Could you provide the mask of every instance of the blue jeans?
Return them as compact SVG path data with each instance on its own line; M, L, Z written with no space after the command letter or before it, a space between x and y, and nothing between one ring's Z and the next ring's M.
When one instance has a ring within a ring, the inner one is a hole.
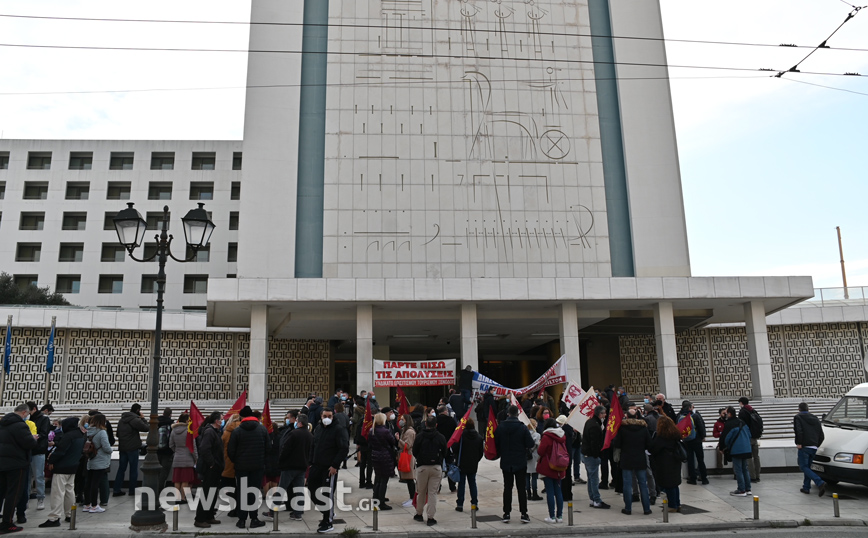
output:
M737 487L738 491L751 491L751 485L749 469L749 459L737 458L733 458L732 462L735 475L737 482Z
M538 473L527 473L526 478L526 490L529 492L536 493L538 489L537 487Z
M629 512L632 508L632 481L634 473L637 478L643 510L646 512L650 512L650 502L647 481L646 469L636 470L622 469L623 489L623 495L625 503L625 509Z
M573 474L574 480L579 480L581 467L580 466L583 461L583 457L580 448L573 448L571 456L571 463L573 467Z
M546 488L546 493L549 516L551 518L562 518L563 514L563 498L562 493L561 480L543 476L542 480Z
M817 486L821 486L824 482L810 467L816 453L817 449L811 448L802 448L798 450L798 465L804 476L803 488L810 491L812 479Z
M114 493L120 493L123 485L126 468L129 466L129 494L133 495L137 483L138 477L139 449L127 451L119 451L119 462L113 489Z
M674 509L681 507L680 498L680 491L678 486L672 488L663 488L663 491L667 494L668 507Z
M587 484L588 494L591 501L597 503L602 502L599 492L599 485L600 477L599 473L600 469L600 457L591 457L585 456L583 459L587 475Z
M476 474L466 474L461 471L457 489L457 506L462 508L465 498L465 482L467 483L470 493L470 503L475 506L478 505L478 495L476 479Z
M44 477L45 462L46 454L39 454L37 455L32 455L31 462L31 476L35 477L36 487L36 496L38 500L45 500L45 475Z

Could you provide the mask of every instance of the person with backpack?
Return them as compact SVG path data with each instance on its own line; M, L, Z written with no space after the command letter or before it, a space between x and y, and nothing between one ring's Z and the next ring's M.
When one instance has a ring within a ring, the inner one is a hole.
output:
M561 481L565 476L569 467L570 459L566 444L566 437L563 430L554 419L549 418L545 423L538 450L539 458L536 469L538 473L542 475L546 490L548 513L548 517L543 520L548 523L563 523L563 498Z
M112 450L106 430L106 418L100 412L90 417L88 424L87 440L82 451L89 457L87 464L88 474L88 486L86 496L86 504L82 511L90 513L101 513L106 511L100 506L99 489L110 468Z
M162 415L158 419L158 437L157 454L161 468L159 473L158 484L159 490L156 496L166 487L166 483L172 470L174 455L173 451L169 446L169 440L171 433L173 412L171 408L165 408Z
M669 512L681 512L680 492L679 488L682 478L682 467L687 455L681 441L681 433L669 416L663 415L657 421L656 434L651 442L650 452L652 456L653 470L657 484L666 494Z
M650 500L647 478L647 465L646 452L650 447L651 437L648 431L646 422L640 417L638 411L630 407L612 443L612 447L620 450L620 458L619 465L622 474L623 490L623 495L625 506L621 513L628 515L632 513L632 487L633 475L637 477L641 501L645 515L651 515Z
M751 479L749 471L749 461L752 457L751 444L751 433L749 427L738 417L734 407L730 406L726 408L727 419L717 449L724 453L724 463L731 460L733 464L733 468L737 483L737 489L731 492L730 495L744 497L752 495L751 488Z
M750 443L752 455L749 466L751 482L760 482L761 465L760 461L758 440L762 437L763 431L763 422L761 417L753 407L749 403L750 400L746 397L741 397L738 401L741 408L738 413L738 418L747 425L750 431L751 437Z
M687 453L688 479L686 484L696 485L698 478L704 486L709 484L707 473L707 468L704 461L704 453L702 444L707 434L705 422L700 414L696 411L691 401L685 400L682 403L682 408L677 418L676 425L689 416L692 423L690 434L682 439L683 445Z
M49 457L48 461L52 474L50 509L47 520L38 526L42 528L61 526L60 517L70 517L71 506L75 503L75 477L79 461L83 453L83 448L85 441L85 436L78 426L79 417L64 418L61 424L63 435L59 436L58 442Z

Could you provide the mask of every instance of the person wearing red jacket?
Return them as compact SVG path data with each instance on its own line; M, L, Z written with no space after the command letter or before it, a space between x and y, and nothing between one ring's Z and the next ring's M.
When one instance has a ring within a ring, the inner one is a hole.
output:
M549 516L543 520L548 523L563 523L563 499L561 481L565 476L566 470L559 471L551 468L549 461L555 445L559 445L566 452L566 440L564 432L554 419L549 418L544 424L544 428L538 450L539 458L536 469L543 479L546 489L547 501Z
M719 439L723 431L725 425L726 419L726 407L719 408L719 417L715 423L713 430L713 438ZM718 470L724 467L723 459L723 455L720 451L716 451L716 461Z

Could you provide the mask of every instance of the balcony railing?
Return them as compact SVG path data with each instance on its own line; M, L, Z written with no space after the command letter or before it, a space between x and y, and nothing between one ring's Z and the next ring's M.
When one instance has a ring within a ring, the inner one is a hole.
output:
M851 286L846 288L842 287L836 288L814 288L814 298L807 300L803 305L826 306L859 305L863 305L868 304L868 287L858 286Z

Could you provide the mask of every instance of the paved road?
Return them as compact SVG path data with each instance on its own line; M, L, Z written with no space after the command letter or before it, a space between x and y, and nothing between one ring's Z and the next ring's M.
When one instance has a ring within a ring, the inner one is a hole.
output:
M667 533L678 538L721 538L735 536L742 538L767 538L790 537L796 538L805 537L837 537L841 536L850 537L863 537L868 535L868 528L864 527L802 527L795 529L791 528L781 529L741 529L717 532L711 532ZM659 538L660 534L653 534L637 533L630 536L634 538L645 537L654 537Z

